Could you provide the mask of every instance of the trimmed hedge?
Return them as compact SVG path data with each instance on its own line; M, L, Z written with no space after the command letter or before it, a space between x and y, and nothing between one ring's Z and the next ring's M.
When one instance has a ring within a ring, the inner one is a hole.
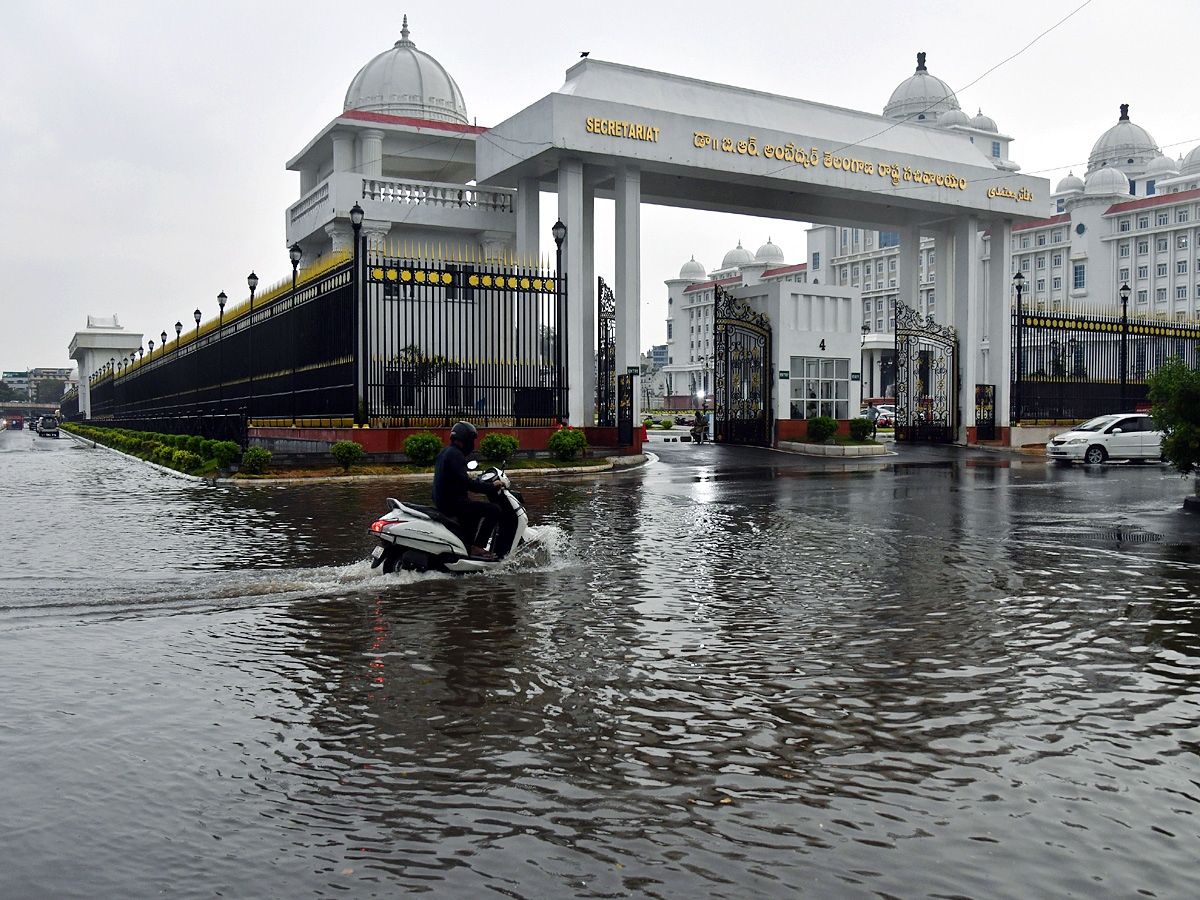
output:
M405 454L414 465L427 466L432 465L443 448L442 439L427 431L412 435L405 439L403 448Z

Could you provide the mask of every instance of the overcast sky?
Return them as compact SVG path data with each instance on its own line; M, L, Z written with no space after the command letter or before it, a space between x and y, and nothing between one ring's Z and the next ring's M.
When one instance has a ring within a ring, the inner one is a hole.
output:
M94 2L3 0L0 18L0 172L4 199L0 219L0 368L70 365L67 344L89 315L118 315L122 326L150 337L201 310L214 317L218 292L242 301L251 268L268 284L291 274L284 238L284 210L299 197L299 176L283 166L315 133L341 112L346 88L360 67L399 39L402 15L408 13L412 40L453 74L478 125L494 125L559 87L582 50L602 59L878 113L924 50L930 72L952 85L969 115L981 108L1015 139L1010 152L1025 172L1057 180L1071 168L1081 175L1093 142L1118 119L1120 102L1131 103L1131 116L1173 157L1200 143L1194 64L1200 4L1193 0L1155 0L1137 5L1115 0L1031 0L931 2L654 2L373 2L342 4L301 0ZM711 269L740 240L752 251L771 237L792 263L805 260L804 225L718 214L643 207L642 349L665 340L666 287L691 255ZM612 274L610 238L597 246L597 274ZM611 236L611 204L599 204L596 234Z

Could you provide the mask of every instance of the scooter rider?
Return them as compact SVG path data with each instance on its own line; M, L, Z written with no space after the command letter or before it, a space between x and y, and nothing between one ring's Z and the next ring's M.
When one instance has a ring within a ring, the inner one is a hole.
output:
M470 476L467 466L467 457L474 449L478 429L468 422L459 421L450 430L450 444L441 451L436 461L432 492L434 504L439 511L458 520L464 531L471 555L486 558L496 558L484 548L499 520L501 511L497 504L468 499L468 491L488 493L488 488L477 479Z

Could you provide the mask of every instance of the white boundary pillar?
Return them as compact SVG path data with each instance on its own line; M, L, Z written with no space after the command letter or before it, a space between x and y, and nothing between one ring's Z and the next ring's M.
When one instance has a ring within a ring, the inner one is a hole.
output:
M622 165L617 168L615 176L615 269L614 290L616 297L616 371L618 375L624 375L629 367L639 367L640 363L640 170L632 166ZM633 414L635 423L640 421L640 374L635 380L633 395Z
M988 343L986 377L996 385L996 414L998 427L1010 427L1011 359L1011 332L1012 220L996 220L991 223L986 298L986 324Z
M960 391L959 406L961 413L956 442L967 443L968 429L975 426L975 386L979 379L981 357L982 323L986 310L985 298L979 295L979 263L977 249L978 220L973 216L964 216L956 218L953 236L953 303L955 326L958 330Z
M584 264L586 239L584 220L583 163L576 159L566 159L559 163L557 183L559 218L567 228L562 250L563 269L567 279L566 308L567 323L555 323L562 337L567 354L568 422L575 427L591 423L584 416L592 405L585 393L587 380L586 372L591 370L593 353L590 348L591 340L584 311L587 282Z
M516 250L519 257L540 261L539 249L541 245L540 224L540 188L538 180L534 178L524 178L519 181L516 202Z

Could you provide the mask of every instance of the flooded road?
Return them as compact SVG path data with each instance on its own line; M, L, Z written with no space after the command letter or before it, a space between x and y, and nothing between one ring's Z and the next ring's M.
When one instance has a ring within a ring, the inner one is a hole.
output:
M1200 519L1179 510L1190 484L1158 464L1059 469L1040 460L930 447L844 467L760 449L656 444L653 464L616 475L519 480L533 519L551 533L540 557L481 576L382 575L367 568L368 526L389 495L427 502L429 485L375 482L223 488L176 478L114 453L20 433L0 433L0 767L0 894L5 898L509 897L514 898L1192 898L1200 839Z

